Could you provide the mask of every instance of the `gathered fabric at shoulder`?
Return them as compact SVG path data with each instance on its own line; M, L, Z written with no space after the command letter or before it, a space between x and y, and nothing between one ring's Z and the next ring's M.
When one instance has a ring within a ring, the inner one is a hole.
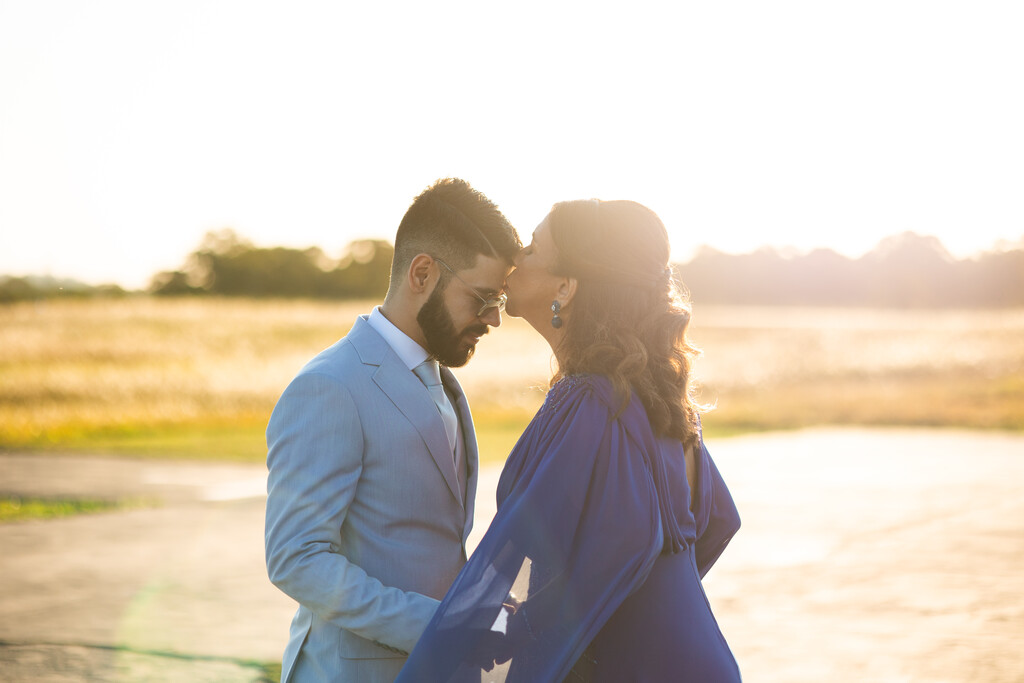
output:
M528 429L508 459L498 489L499 502L512 490L520 476L528 476L543 464L537 454L563 453L567 451L576 455L593 452L585 444L601 434L593 425L603 420L613 422L624 437L623 443L628 446L624 454L647 467L655 489L665 552L680 552L694 542L699 533L688 499L690 495L685 483L685 458L682 446L677 440L656 437L652 430L645 409L637 396L632 394L624 407L608 378L597 375L576 375L565 378L553 387L542 409ZM577 447L565 449L554 447L567 435L577 443Z

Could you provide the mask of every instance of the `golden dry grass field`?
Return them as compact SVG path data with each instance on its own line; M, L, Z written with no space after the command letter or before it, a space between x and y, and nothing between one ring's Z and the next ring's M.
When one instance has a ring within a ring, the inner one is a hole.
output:
M370 310L370 302L259 301L234 299L159 299L139 297L116 300L51 301L0 307L0 449L128 454L258 461L264 458L263 429L278 395L306 361L345 333L357 314ZM719 434L819 425L915 425L1024 430L1024 310L899 310L696 307L690 336L705 350L694 371L702 385L701 400L717 405L705 418L706 431ZM476 359L457 372L473 404L483 457L493 462L502 460L543 397L552 357L545 343L520 320L505 318L501 328L482 340Z

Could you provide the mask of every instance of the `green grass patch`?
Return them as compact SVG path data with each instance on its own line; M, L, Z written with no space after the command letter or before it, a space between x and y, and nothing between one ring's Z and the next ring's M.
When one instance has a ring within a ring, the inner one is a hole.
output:
M479 449L481 464L485 466L504 463L507 457L532 418L533 413L523 410L485 409L475 410L473 414Z
M14 496L0 496L0 523L41 519L52 519L117 510L140 507L146 504L140 501L119 501L84 499L60 499L26 498Z
M263 662L257 663L253 666L259 671L259 678L257 678L255 683L279 683L281 679L282 669L282 663L279 661L275 662Z
M187 423L152 425L124 425L88 428L84 427L50 429L27 438L5 438L0 431L0 450L37 451L133 457L245 462L262 463L266 457L265 429L267 422L246 420L235 423ZM482 462L486 464L502 463L531 419L532 413L522 410L482 410L473 412Z
M64 425L34 433L28 438L13 438L0 432L0 450L63 452L154 458L246 462L264 462L266 457L265 431L267 423L263 420L242 419L238 421L190 422L168 424L112 425L97 427L71 427Z
M156 425L125 425L96 428L54 429L36 435L28 439L4 439L0 432L0 451L44 451L48 453L74 453L131 457L244 462L262 463L266 460L265 421L242 421L237 423L187 423ZM532 413L522 410L491 410L473 411L482 463L487 464L502 464L532 417Z

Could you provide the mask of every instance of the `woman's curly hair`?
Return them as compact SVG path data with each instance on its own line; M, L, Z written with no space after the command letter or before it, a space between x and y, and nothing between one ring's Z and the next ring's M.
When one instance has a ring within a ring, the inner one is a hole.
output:
M560 363L553 382L566 375L593 373L608 376L621 399L623 410L633 390L646 409L652 428L658 434L673 437L689 446L696 445L701 407L695 401L690 376L692 361L701 352L685 339L690 319L690 306L676 285L669 265L670 249L667 231L658 216L644 205L630 201L578 200L556 204L547 218L558 253L555 274L576 278L579 286L569 306L564 338L556 351Z

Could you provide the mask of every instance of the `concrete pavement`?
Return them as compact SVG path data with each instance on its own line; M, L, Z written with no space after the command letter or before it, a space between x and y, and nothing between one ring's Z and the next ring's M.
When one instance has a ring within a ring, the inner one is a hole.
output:
M706 590L747 681L1024 681L1024 661L1017 645L1024 633L1024 435L924 430L853 430L829 429L742 437L708 444L740 507L744 527L706 580ZM267 581L263 563L264 468L260 465L203 464L106 458L0 454L0 494L134 499L140 507L62 519L0 524L0 681L260 681L259 663L279 659L294 605ZM493 513L493 491L499 470L492 468L481 479L474 544Z

